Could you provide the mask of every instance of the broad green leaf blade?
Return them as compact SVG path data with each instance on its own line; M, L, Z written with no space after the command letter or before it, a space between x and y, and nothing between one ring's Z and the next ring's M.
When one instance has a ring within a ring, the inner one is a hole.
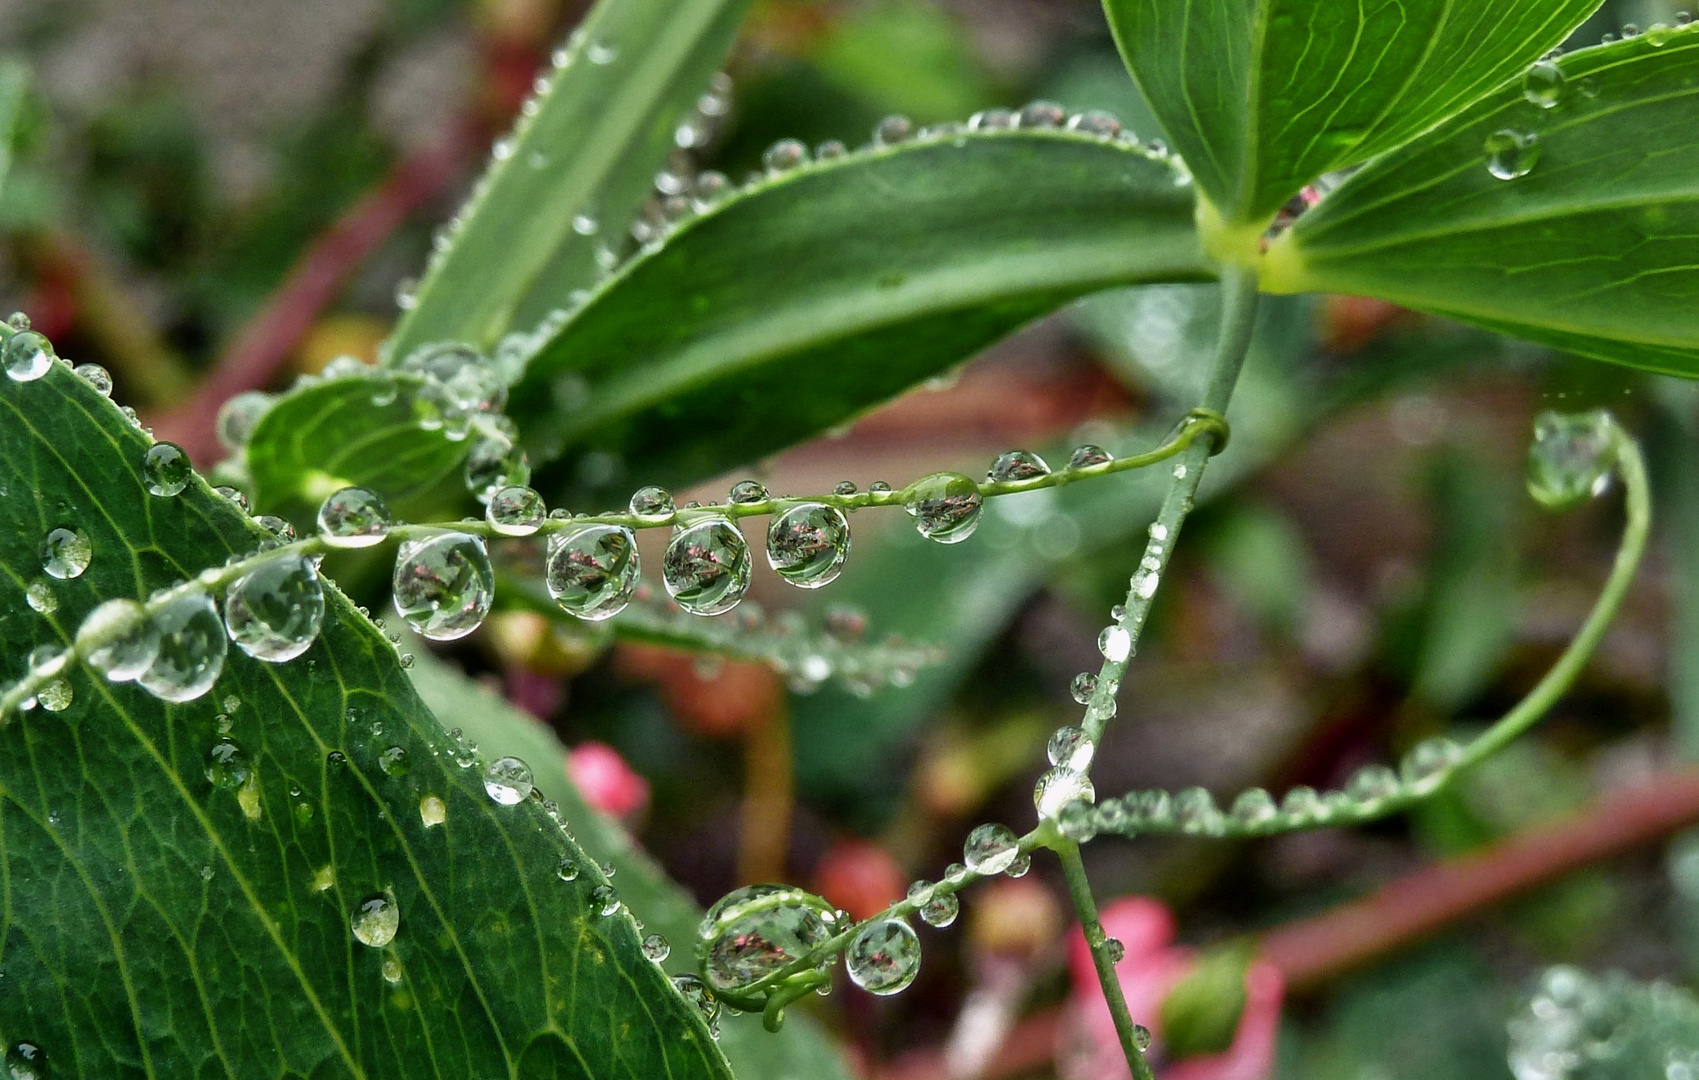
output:
M332 490L352 484L369 488L396 502L428 490L459 466L467 451L469 439L463 432L456 438L438 422L434 427L422 423L413 392L424 383L420 376L383 372L326 379L282 395L256 423L245 452L256 507L274 511L316 503Z
M571 290L592 287L600 271L595 256L600 244L619 254L626 230L673 145L675 132L729 49L749 0L600 0L557 59L547 91L529 103L513 135L499 143L489 169L453 228L446 248L434 258L391 342L391 357L398 362L421 344L460 340L488 350L507 331L528 329L550 311L564 305ZM587 236L583 221L595 225Z
M1297 223L1268 253L1263 281L1272 291L1322 290L1375 296L1600 359L1690 377L1699 372L1699 30L1647 34L1560 58L1565 88L1554 107L1544 109L1525 98L1519 84L1506 85L1443 125L1363 168ZM1518 163L1500 156L1498 171L1531 164L1525 175L1499 180L1490 169L1486 143L1502 131L1537 140Z
M848 155L762 181L679 227L659 249L640 257L602 288L535 357L513 392L510 408L535 461L596 451L623 463L621 484L684 483L754 459L838 424L957 363L1021 325L1084 293L1125 282L1198 279L1211 275L1195 238L1192 192L1173 163L1130 144L1064 131L998 131L951 134ZM573 462L555 467L556 488Z
M1209 201L1225 220L1257 229L1306 184L1329 171L1367 160L1452 115L1556 46L1598 5L1598 0L1378 0L1351 3L1278 0L1221 3L1217 0L1105 0L1105 10L1125 61Z
M593 859L613 865L621 897L644 922L648 931L661 933L673 946L664 969L676 974L695 970L693 941L703 913L687 893L672 882L624 830L587 806L571 783L559 785L558 795L549 781L564 818L570 822L577 841ZM487 756L516 755L533 764L539 776L558 778L566 774L566 751L547 726L445 665L423 657L409 673L420 695L443 722L463 728L467 737L476 741ZM798 1076L814 1080L841 1080L846 1074L837 1046L809 1019L804 1008L792 1007L780 1032L766 1032L757 1016L722 1016L720 1045L739 1080L782 1080Z
M503 807L484 794L481 771L420 704L392 646L332 587L322 635L299 660L272 666L233 652L209 695L170 706L132 684L108 684L80 667L67 672L74 699L62 712L39 707L0 726L0 877L7 897L0 929L0 1039L41 1047L54 1076L264 1077L669 1077L725 1080L731 1075L699 1017L644 955L629 915L600 916L590 900L603 875L531 799ZM35 645L64 645L98 601L139 597L253 548L263 533L198 480L176 498L149 495L139 471L148 439L109 402L58 364L36 382L0 381L0 678L12 680ZM41 540L49 528L77 527L93 549L86 573L64 580L42 576ZM388 893L399 910L398 932L383 949L359 943L350 917L367 899ZM232 790L212 783L208 757L226 723L250 778ZM443 823L430 826L421 803L432 794L442 801ZM392 745L407 752L405 771L378 761ZM572 883L556 874L563 855L582 867ZM558 793L564 781L544 775L541 789ZM32 607L24 591L40 579Z

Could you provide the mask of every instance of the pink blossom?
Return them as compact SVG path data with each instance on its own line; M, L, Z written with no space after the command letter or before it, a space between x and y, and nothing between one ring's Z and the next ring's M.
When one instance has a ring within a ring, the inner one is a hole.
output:
M1163 1061L1159 1016L1164 999L1195 963L1196 950L1172 944L1177 930L1173 915L1159 901L1133 896L1110 903L1100 914L1106 934L1121 941L1126 952L1116 969L1132 1018L1152 1030L1152 1064ZM1254 961L1246 974L1247 1001L1232 1045L1224 1052L1158 1065L1160 1080L1265 1080L1272 1072L1284 986L1280 972L1269 963ZM1068 956L1073 988L1057 1061L1061 1073L1072 1080L1115 1080L1129 1075L1082 931L1076 925L1068 938Z
M593 808L616 818L625 818L647 803L649 788L646 780L630 768L615 749L601 742L587 741L570 750L567 766L569 776L586 802Z

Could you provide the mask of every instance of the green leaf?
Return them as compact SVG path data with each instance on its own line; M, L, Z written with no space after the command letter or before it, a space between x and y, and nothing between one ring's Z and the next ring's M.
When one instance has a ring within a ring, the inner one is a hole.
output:
M1246 974L1255 955L1254 944L1241 940L1214 947L1201 953L1192 968L1165 997L1160 1007L1161 1027L1168 1051L1178 1058L1223 1052L1231 1045L1246 1004Z
M1227 222L1251 226L1251 240L1271 215L1299 189L1326 172L1355 164L1391 148L1458 111L1559 44L1596 7L1599 0L1380 0L1349 3L1279 0L1221 3L1214 0L1103 0L1123 58L1210 202Z
M529 328L566 303L570 291L593 286L599 272L596 255L599 244L620 252L627 228L674 144L674 134L726 54L749 0L601 0L557 57L560 62L548 75L549 89L534 100L535 114L523 115L513 135L497 144L496 157L452 231L447 248L432 263L392 339L391 356L397 362L422 344L460 340L488 350L508 331ZM595 222L593 236L574 229L575 217Z
M0 60L0 190L4 189L13 161L16 143L22 124L30 82L29 68L24 63L13 60Z
M1364 168L1309 212L1268 253L1263 281L1272 291L1321 290L1376 296L1591 357L1689 377L1699 375L1699 143L1699 30L1651 31L1638 38L1569 54L1557 62L1565 87L1554 108L1542 108L1526 98L1519 83L1503 86L1465 112ZM1503 130L1533 136L1537 156L1526 175L1501 181L1488 170L1487 140Z
M1119 283L1209 277L1192 225L1193 197L1173 163L1129 144L1063 131L995 131L939 135L810 165L760 182L679 227L659 249L639 258L603 287L534 358L513 393L511 409L535 461L596 450L624 463L623 483L681 484L756 458L833 426L958 362L1017 327L1077 296ZM554 469L557 484L571 462Z
M623 829L585 805L574 784L561 784L557 800L579 843L592 858L612 864L622 899L644 920L647 930L662 934L674 946L664 968L676 974L694 970L694 936L704 913L682 889L675 885ZM548 727L442 663L423 657L409 672L420 695L442 721L457 726L480 745L487 756L516 755L533 764L539 775L564 776L567 752ZM787 1077L836 1080L846 1074L835 1044L798 1008L792 1007L780 1032L766 1032L757 1016L722 1016L720 1046L740 1080L783 1080Z
M632 919L593 911L590 892L604 877L533 799L501 807L483 793L480 771L420 703L390 644L331 587L321 636L300 659L266 665L233 650L215 687L200 700L168 705L131 683L109 684L79 666L66 672L74 699L59 713L38 706L0 727L0 873L7 897L0 932L0 1039L39 1046L56 1076L267 1077L671 1077L730 1078L701 1018L643 954ZM90 386L57 363L41 380L0 380L0 636L4 679L21 675L32 647L65 644L98 601L140 597L253 549L264 533L198 479L175 498L148 494L139 469L149 440ZM93 548L87 572L67 580L43 577L40 544L48 529L77 527ZM352 937L350 917L367 899L388 894L399 909L399 930L387 948L367 947ZM234 790L214 786L207 767L224 722L242 752L249 778ZM444 823L430 827L420 805L431 794L442 800ZM391 746L409 755L405 774L378 762ZM563 855L582 867L570 884L556 874ZM558 793L565 779L544 774L542 789ZM32 611L24 592L40 579Z

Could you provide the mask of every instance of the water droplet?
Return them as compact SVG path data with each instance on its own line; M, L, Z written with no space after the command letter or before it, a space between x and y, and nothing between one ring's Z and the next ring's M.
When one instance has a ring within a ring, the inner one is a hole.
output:
M346 487L331 494L322 502L317 515L317 525L321 538L330 546L340 548L364 548L380 543L388 534L391 524L389 508L381 496L365 487Z
M814 156L817 161L828 161L844 157L848 152L848 147L840 140L827 140L817 145L814 152Z
M1263 827L1274 821L1278 813L1276 805L1272 797L1266 790L1259 788L1251 788L1240 793L1235 799L1230 811L1232 821L1241 828L1254 829Z
M458 429L463 435L471 413L498 411L506 403L507 387L495 364L475 349L459 343L438 343L424 346L411 353L396 366L399 371L422 376L426 382L415 392L413 406L422 426Z
M1036 100L1022 107L1017 118L1018 126L1024 128L1055 128L1062 125L1066 116L1065 110L1061 105L1045 100Z
M1099 109L1076 114L1069 118L1066 124L1067 129L1106 138L1113 138L1121 132L1121 124L1115 116Z
M809 154L806 145L799 140L786 138L774 143L763 153L762 162L770 174L779 174L796 168L808 162Z
M59 603L51 585L44 579L38 578L26 588L26 602L31 609L41 614L52 614L57 611Z
M716 990L735 990L755 982L797 960L830 937L837 923L835 909L819 896L787 886L766 884L743 887L718 900L707 912L698 931L698 956L709 985Z
M1399 782L1396 774L1389 768L1383 765L1369 765L1361 768L1351 777L1346 787L1346 794L1354 801L1360 804L1374 804L1396 795L1399 789Z
M285 519L269 514L255 515L254 522L269 533L273 539L262 543L261 550L291 543L297 540L297 533L293 525Z
M702 1014L712 1033L717 1036L716 1026L721 1007L717 999L700 977L688 973L674 976L671 981L674 988L685 1000L696 1006Z
M1135 1024L1132 1031L1134 1045L1142 1052L1148 1051L1151 1046L1153 1037L1151 1031L1143 1025Z
M1088 672L1081 672L1073 678L1070 688L1073 699L1081 705L1088 704L1098 688L1098 678L1095 674Z
M446 819L446 804L438 795L428 794L419 799L419 812L422 824L426 828L434 828L444 823Z
M805 589L818 589L837 579L847 558L851 537L849 525L843 513L835 507L815 502L794 505L772 519L767 536L767 555L770 566L787 582Z
M663 936L657 933L653 933L646 936L642 942L642 949L647 958L656 963L663 963L670 956L670 945Z
M1047 744L1047 756L1051 765L1080 772L1089 769L1095 753L1095 744L1083 729L1073 726L1064 726L1056 730Z
M923 921L934 928L945 928L954 923L959 914L959 899L952 893L932 890L922 898L916 896L916 887L924 886L925 882L918 882L910 889L909 898L918 902L918 913Z
M977 529L981 516L983 501L977 485L971 478L958 473L936 473L916 481L905 490L903 504L905 511L915 519L916 527L922 536L941 543L952 544L966 540Z
M78 577L88 568L92 555L92 546L86 535L79 530L60 527L48 532L42 543L40 552L43 568L49 575L61 579L73 579Z
M1005 108L993 108L974 113L968 120L968 130L975 131L1003 130L1015 127L1016 115L1012 110Z
M1131 635L1125 628L1118 625L1112 625L1105 628L1100 634L1098 640L1098 647L1101 654L1112 663L1123 663L1130 657L1132 645Z
M168 497L177 495L186 487L193 474L192 466L186 453L174 443L163 441L153 444L143 455L141 468L144 484L149 492L155 496Z
M231 640L249 656L271 663L287 662L301 655L313 644L321 629L325 606L323 590L314 561L299 556L285 555L267 560L231 584L225 600L225 620Z
M505 439L492 437L480 440L467 456L463 470L464 485L479 501L487 503L495 490L505 486L527 482L530 472L528 460L524 452Z
M968 870L983 876L991 876L1004 872L1020 853L1018 839L1010 829L1001 824L987 823L973 829L964 842L964 862Z
M217 789L234 790L248 782L252 775L252 770L239 744L228 738L222 738L208 750L205 772L206 777Z
M1530 495L1543 506L1556 510L1567 509L1604 492L1608 487L1615 458L1613 439L1614 422L1604 409L1579 414L1543 413L1535 420L1535 437L1529 451L1527 484Z
M183 702L199 698L213 687L224 665L228 647L225 628L211 599L204 594L189 593L170 600L154 612L151 620L158 637L157 653L149 666L137 676L138 683L156 697L173 702Z
M1088 803L1095 802L1095 787L1085 774L1063 767L1055 767L1044 773L1035 785L1033 796L1035 806L1041 818L1056 818L1068 804L1082 801Z
M1414 788L1425 789L1435 784L1460 762L1464 753L1463 748L1451 739L1443 737L1434 737L1420 742L1401 762L1401 773L1404 782Z
M616 891L611 885L603 884L595 887L591 892L589 899L591 907L602 917L611 917L619 912L621 904Z
M1011 450L998 457L988 471L989 480L996 483L1018 483L1049 475L1051 471L1047 463L1037 454L1023 450Z
M1492 176L1501 180L1510 180L1526 176L1539 160L1540 150L1537 134L1510 129L1501 129L1488 136L1483 148L1487 158L1487 167Z
M921 956L919 940L912 928L900 919L885 919L865 927L854 939L846 952L846 969L852 981L864 990L880 996L898 993L912 983L919 971Z
M729 495L729 501L735 504L743 505L760 503L766 501L770 496L764 485L752 479L746 479L735 484L731 489Z
M524 761L514 757L502 757L493 762L485 772L484 787L487 794L496 803L508 806L517 805L531 795L534 786L532 770Z
M247 495L237 488L227 485L220 485L213 488L214 493L233 503L244 513L248 513L251 507Z
M561 880L569 882L574 881L579 875L579 867L577 861L571 856L563 854L557 865L557 875Z
M873 133L873 141L876 146L887 146L905 142L914 135L914 124L909 118L899 115L892 115L884 118L876 126Z
M1202 787L1190 787L1179 792L1173 799L1173 818L1182 831L1194 834L1205 834L1219 832L1221 825L1221 814L1211 793Z
M1535 63L1525 72L1523 82L1523 94L1528 101L1545 110L1556 106L1562 98L1565 85L1565 77L1558 65L1548 60L1542 60Z
M889 494L892 490L891 485L884 481L874 481L868 486L868 491L873 494Z
M382 948L394 940L399 927L399 908L392 893L387 892L366 898L352 913L350 921L354 937L363 944L375 948Z
M47 338L37 332L25 330L12 335L0 350L0 361L4 364L8 376L18 382L32 381L40 378L48 372L55 357L53 349Z
M1116 938L1109 938L1104 942L1106 955L1112 965L1120 963L1125 957L1125 947L1122 941Z
M1113 456L1100 447L1090 444L1084 444L1075 448L1070 456L1068 467L1076 470L1090 468L1109 463L1113 461Z
M378 764L383 773L392 778L400 778L406 776L410 769L409 755L405 749L399 746L390 746L378 755Z
M74 369L74 373L85 381L103 396L110 396L113 386L110 374L103 366L93 363L78 364Z
M490 610L494 594L494 573L483 538L463 533L447 532L401 543L392 580L393 602L396 610L420 636L439 641L459 639L476 630Z
M646 522L663 522L671 518L675 511L674 503L670 494L662 488L651 486L640 489L633 494L629 502L629 510L632 515Z
M1312 788L1307 786L1297 786L1287 791L1281 802L1280 811L1283 817L1294 823L1306 822L1316 817L1320 809L1320 801L1318 793Z
M46 1052L32 1042L20 1041L8 1049L5 1058L7 1080L46 1080L49 1075L47 1068L48 1061Z
M604 42L590 42L586 54L590 62L597 65L608 65L618 58L618 47L612 43Z
M585 620L600 621L617 614L627 606L640 580L640 557L633 532L621 526L591 525L550 538L544 578L549 592L565 612Z
M36 695L39 706L49 712L61 712L73 704L74 694L71 686L65 679L54 679L40 688Z
M228 451L235 452L247 446L260 419L270 408L275 400L272 395L257 391L247 391L236 395L226 401L219 409L215 423L215 433L219 441Z
M699 615L715 615L730 610L742 599L749 585L752 561L747 544L735 525L723 517L709 517L678 529L667 548L663 566L663 579L668 592L683 609Z
M525 536L533 534L541 527L547 516L546 506L541 495L529 487L513 485L500 488L492 494L486 509L486 518L492 529L505 536Z
M834 494L840 497L848 498L857 494L858 490L857 486L853 481L845 480L837 483L834 487Z

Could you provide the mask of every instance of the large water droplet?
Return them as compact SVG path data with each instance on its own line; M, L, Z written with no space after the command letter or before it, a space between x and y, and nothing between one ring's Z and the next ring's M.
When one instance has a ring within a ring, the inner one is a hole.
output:
M399 926L399 909L393 894L387 891L382 894L373 895L361 902L351 915L350 922L354 937L363 944L376 948L384 947L395 939Z
M168 497L178 495L186 486L194 474L188 455L176 444L166 441L153 444L143 455L141 469L144 483L148 491L155 496Z
M1110 463L1114 460L1110 453L1098 446L1091 444L1082 444L1074 449L1071 454L1068 467L1075 470L1091 468Z
M508 536L526 536L535 533L546 519L546 506L541 495L527 486L512 485L497 489L491 496L486 511L487 522L496 532Z
M715 615L730 610L742 599L749 585L752 559L746 542L736 526L723 517L710 517L677 529L667 549L663 565L663 579L668 592L683 609L699 615Z
M1099 652L1112 663L1124 663L1131 654L1132 642L1131 635L1125 628L1118 625L1107 626L1100 634L1098 641Z
M496 803L508 806L517 805L530 796L534 788L533 774L529 766L523 761L515 757L502 757L491 763L485 772L484 787L487 794Z
M1524 74L1523 85L1524 96L1529 102L1546 109L1556 106L1562 98L1565 85L1565 76L1557 64L1549 60L1541 60L1532 65Z
M272 395L257 391L247 391L236 395L226 401L219 409L215 423L215 433L220 443L228 450L234 452L247 446L260 419L270 408L275 400Z
M241 747L230 738L222 738L208 750L205 772L207 778L217 788L231 790L239 788L252 777L251 768Z
M633 533L622 526L588 525L580 529L551 537L545 569L545 580L549 593L566 612L584 620L600 621L617 614L627 606L640 580L640 558Z
M1529 450L1527 484L1530 495L1542 505L1555 510L1568 509L1607 490L1615 457L1613 438L1614 421L1603 409L1578 414L1542 413L1535 419L1535 439Z
M492 605L494 593L494 573L483 538L463 533L447 532L401 543L392 580L393 606L417 633L433 640L451 640L466 636L478 628Z
M1024 450L1011 450L999 456L993 463L988 471L989 480L996 483L1016 483L1036 479L1050 474L1050 468L1040 455Z
M1033 796L1035 806L1041 818L1056 818L1066 806L1078 801L1095 802L1095 788L1088 776L1083 773L1063 767L1055 767L1044 773L1035 786Z
M74 699L74 692L69 682L64 679L54 679L41 687L36 694L38 704L46 711L57 713L69 708Z
M1073 726L1064 726L1056 730L1047 744L1047 755L1051 765L1082 772L1089 769L1095 753L1095 744L1083 729Z
M331 494L322 502L317 515L317 525L321 537L329 546L341 548L364 548L380 543L387 535L391 526L390 512L386 502L376 492L360 487L346 487Z
M977 827L970 832L964 843L964 862L967 868L977 874L989 876L1001 873L1011 865L1020 853L1017 836L1003 824L987 823Z
M110 681L119 682L134 680L153 663L159 652L161 640L159 629L137 601L121 598L103 602L86 617L77 632L77 645L87 664Z
M60 527L50 530L43 540L40 551L43 569L54 578L71 579L79 577L87 568L92 558L92 546L87 536L77 529Z
M722 898L708 910L698 930L698 957L707 980L715 990L735 990L748 985L792 963L829 939L836 925L835 909L823 899L803 890L780 885L763 884L740 888Z
M905 490L903 503L904 509L913 518L920 535L941 543L952 544L966 540L978 527L982 510L982 498L977 485L971 478L957 473L946 472L931 475L916 481Z
M230 638L249 656L272 663L290 661L305 652L318 636L322 624L325 604L322 586L314 562L300 556L286 555L268 560L230 584L224 605L225 620Z
M1539 161L1540 149L1537 134L1511 129L1502 129L1487 137L1484 144L1488 170L1496 179L1509 180L1526 176Z
M912 983L919 971L921 956L919 940L912 928L900 919L885 919L865 927L854 939L846 952L846 969L852 981L864 990L877 995L897 994Z
M228 646L225 628L211 599L204 594L190 593L171 599L152 614L152 622L158 634L159 644L155 659L137 678L138 684L155 696L171 702L184 702L200 698L214 685L225 663Z
M48 339L37 332L26 330L12 335L0 350L0 360L4 365L8 376L18 382L34 381L45 375L51 367L54 357L54 351Z
M817 589L834 581L840 574L849 551L851 535L847 520L841 511L829 505L809 502L791 507L772 519L767 535L767 557L772 568L789 583L805 589Z

